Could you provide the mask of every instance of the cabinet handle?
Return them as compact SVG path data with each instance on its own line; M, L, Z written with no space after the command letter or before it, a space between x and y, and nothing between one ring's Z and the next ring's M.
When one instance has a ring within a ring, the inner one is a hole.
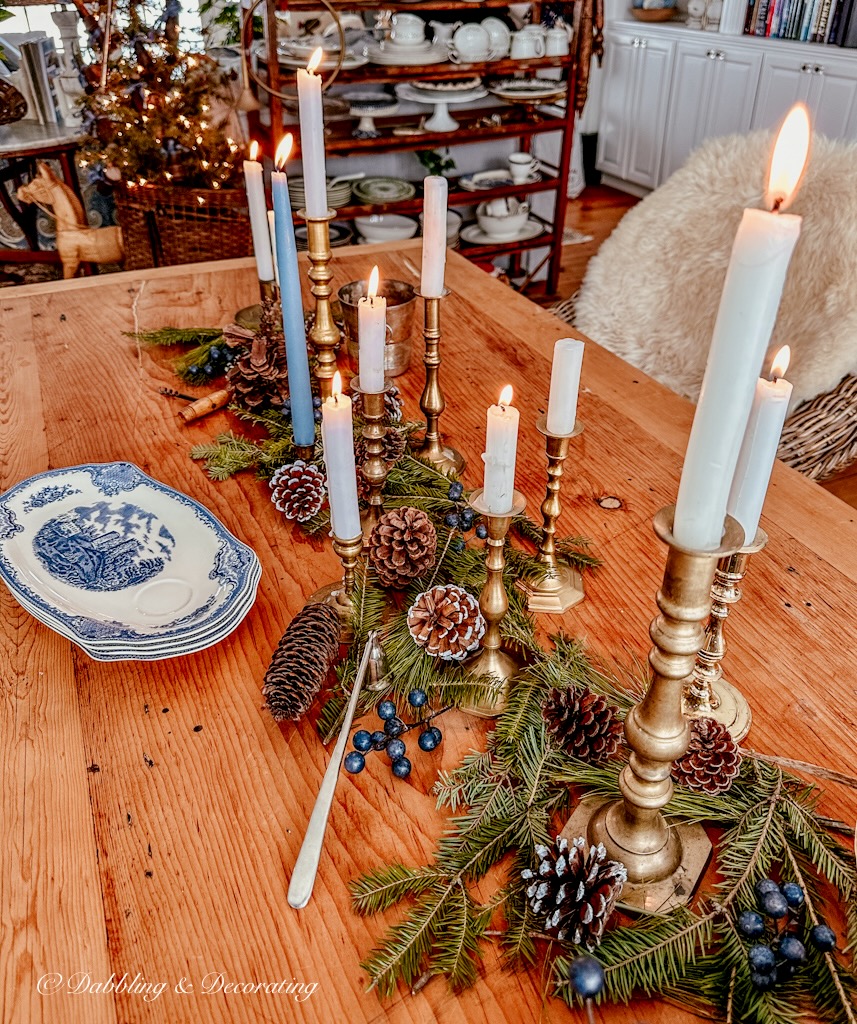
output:
M640 39L637 37L635 37L632 42L632 46L637 49L640 45ZM806 70L806 64L803 69Z
M812 73L812 66L805 63L801 65L801 71L804 73Z
M717 51L716 56L717 60L722 61L725 59L725 53L722 51Z
M714 60L716 56L716 51L709 49L706 54L707 58Z
M816 65L813 70L815 74L820 75L824 74L825 69L823 65Z
M647 40L643 39L640 41L640 45L643 49L647 48Z

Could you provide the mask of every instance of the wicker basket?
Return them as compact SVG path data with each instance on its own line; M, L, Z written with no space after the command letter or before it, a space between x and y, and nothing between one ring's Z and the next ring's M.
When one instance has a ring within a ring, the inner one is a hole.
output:
M120 184L115 191L117 217L122 227L125 247L125 268L134 270L248 256L252 254L252 241L246 195L243 189L217 190L194 189L176 186Z

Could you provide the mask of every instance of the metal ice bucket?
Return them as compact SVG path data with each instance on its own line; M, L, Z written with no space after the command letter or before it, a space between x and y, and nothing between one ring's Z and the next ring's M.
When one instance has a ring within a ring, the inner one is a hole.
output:
M387 342L385 346L385 372L388 377L394 377L404 372L410 364L416 309L416 293L413 286L405 282L394 280L382 280L378 292L387 301ZM367 280L359 280L343 285L338 292L349 354L356 364L358 360L358 300L366 295Z

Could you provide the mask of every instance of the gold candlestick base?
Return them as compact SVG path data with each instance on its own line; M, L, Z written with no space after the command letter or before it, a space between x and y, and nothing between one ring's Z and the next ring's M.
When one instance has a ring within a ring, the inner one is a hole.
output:
M573 568L559 562L556 556L555 541L556 523L561 511L560 494L561 482L570 439L582 433L584 428L580 421L576 421L574 430L568 434L558 435L550 433L547 428L547 417L542 415L537 422L537 429L545 436L548 462L546 495L541 506L543 521L542 539L536 556L538 561L548 569L546 575L538 581L517 580L515 586L527 596L528 611L561 614L584 599L583 581L580 573Z
M415 449L417 456L431 463L444 474L462 475L466 464L464 458L457 450L445 444L439 429L439 419L445 407L445 401L439 384L439 369L441 362L439 347L440 341L440 297L424 297L424 328L425 350L424 360L426 380L420 403L420 407L426 420L426 429L423 439ZM444 295L449 293L445 288Z
M464 663L465 670L474 675L494 677L498 683L491 698L461 709L480 718L496 717L505 709L510 682L523 665L523 661L513 653L502 649L500 625L508 610L509 604L503 579L505 540L512 518L522 513L526 506L526 500L520 492L514 491L512 508L502 515L490 512L483 498L483 489L473 492L469 500L469 506L485 520L488 532L486 543L487 554L486 559L487 576L479 600L479 607L487 623L481 650Z
M362 397L362 414L364 421L362 435L365 442L366 459L358 469L366 480L369 488L368 509L360 515L364 538L367 542L370 533L383 514L383 488L390 468L384 458L387 428L384 424L386 413L385 409L386 379L384 392L378 393L369 393L361 391L359 377L354 377L351 382L350 389L352 393L360 393Z
M274 281L259 281L261 302L244 307L238 310L234 316L234 321L237 325L255 333L259 330L263 303L276 300L278 296L278 290Z
M727 516L723 546L709 553L680 547L672 533L674 507L659 510L654 519L655 532L669 547L662 585L656 597L660 613L651 623L650 634L654 644L650 652L651 680L643 700L629 711L625 723L625 736L632 753L619 781L622 800L579 807L566 826L565 834L585 835L591 844L603 843L609 857L620 861L627 867L628 879L622 894L622 904L636 910L662 914L689 901L709 857L712 847L701 825L675 826L667 822L662 812L672 795L671 767L688 750L689 724L681 709L682 687L691 673L703 638L703 624L710 610L710 592L717 561L737 551L744 538L739 523Z
M307 603L324 603L334 607L340 618L341 641L348 642L352 637L352 620L354 609L352 598L355 588L355 571L363 549L363 533L354 538L343 540L333 535L332 544L334 550L341 560L343 571L342 580L329 583L313 593Z
M726 653L725 624L731 607L741 599L742 591L740 585L746 573L750 556L759 552L766 546L768 538L764 531L759 529L752 543L718 561L711 590L712 605L703 645L698 653L692 677L682 695L684 714L692 718L712 717L726 727L736 743L741 742L749 732L752 722L752 712L746 699L736 687L723 678L722 661Z
M315 310L313 324L309 332L309 339L313 346L316 358L315 375L319 385L320 394L323 401L332 396L332 381L336 368L336 350L340 342L340 332L333 318L330 298L332 294L331 283L333 276L330 266L332 255L330 246L329 223L336 215L335 211L329 209L325 217L309 217L305 209L300 209L297 214L306 221L308 242L307 254L310 264L308 276L312 284L311 291L315 299Z

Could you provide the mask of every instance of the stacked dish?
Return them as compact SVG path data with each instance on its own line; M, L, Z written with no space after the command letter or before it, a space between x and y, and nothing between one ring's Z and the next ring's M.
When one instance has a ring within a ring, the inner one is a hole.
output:
M352 189L354 197L359 203L375 205L407 200L413 198L417 192L414 185L402 179L391 177L375 176L365 178L354 183Z
M369 61L376 64L387 66L411 66L428 65L446 62L448 58L448 52L446 46L438 45L425 40L408 44L395 42L391 39L380 43L370 42L366 51Z
M351 198L352 188L351 181L341 181L331 186L332 179L328 179L327 196L329 208L336 209L347 206ZM301 209L305 206L305 187L303 178L289 176L289 193L292 209L296 210Z
M565 82L541 78L521 79L513 78L494 82L488 86L489 92L508 103L531 103L552 101L565 96L567 91L567 86Z
M329 225L329 243L332 249L350 244L354 236L353 231L346 223L333 221ZM306 225L298 223L295 227L296 250L301 251L308 251L308 231Z
M356 217L354 223L362 242L370 243L385 242L409 239L417 233L418 223L412 218L395 214L373 214L368 216Z
M128 462L84 465L46 472L17 484L0 498L0 576L21 605L45 625L72 641L95 660L158 660L193 653L220 642L238 626L254 603L262 568L254 552L236 539L207 509L189 497L153 479Z

